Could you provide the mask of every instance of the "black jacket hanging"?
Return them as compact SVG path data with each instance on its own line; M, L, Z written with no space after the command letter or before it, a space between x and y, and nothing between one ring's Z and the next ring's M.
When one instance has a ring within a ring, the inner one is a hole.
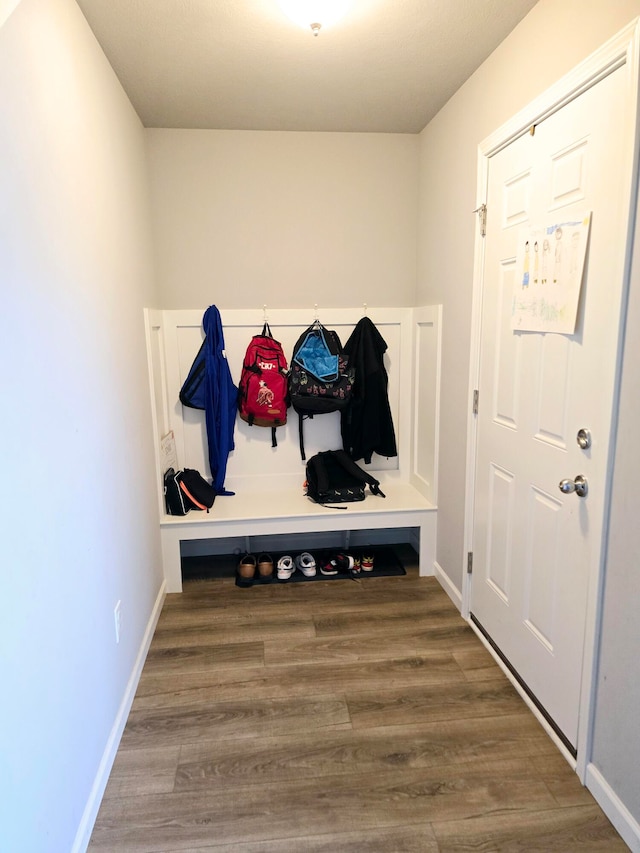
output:
M365 463L370 463L373 452L386 457L398 456L393 422L388 397L388 378L384 362L387 344L369 317L363 317L357 324L344 348L350 363L355 369L355 380L351 402L341 417L341 429L344 449L353 460L364 459Z

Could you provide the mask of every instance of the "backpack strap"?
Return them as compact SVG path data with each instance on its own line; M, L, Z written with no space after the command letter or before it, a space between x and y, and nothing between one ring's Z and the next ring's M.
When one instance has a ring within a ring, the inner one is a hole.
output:
M303 429L303 419L313 419L313 413L308 413L304 414L300 411L298 411L299 425L299 443L301 458L302 461L306 461L306 455L304 446Z
M336 462L337 462L350 474L364 483L368 484L372 493L383 497L387 497L379 488L380 482L368 472L364 470L352 460L344 450L338 450L336 451L326 451L325 454L330 454Z
M299 440L300 452L302 461L306 461L306 456L304 447L303 428L303 416L302 412L298 412L299 424Z

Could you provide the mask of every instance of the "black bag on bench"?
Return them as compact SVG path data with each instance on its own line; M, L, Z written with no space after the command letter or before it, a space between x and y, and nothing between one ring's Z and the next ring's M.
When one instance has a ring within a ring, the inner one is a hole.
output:
M215 490L195 469L185 469L176 473L173 468L169 468L164 474L164 488L166 511L168 515L184 516L193 509L209 511L215 500Z
M379 481L349 458L344 450L319 452L308 461L306 468L307 496L319 504L361 501L365 499L365 488L368 483L371 492L382 497L386 497L379 487Z

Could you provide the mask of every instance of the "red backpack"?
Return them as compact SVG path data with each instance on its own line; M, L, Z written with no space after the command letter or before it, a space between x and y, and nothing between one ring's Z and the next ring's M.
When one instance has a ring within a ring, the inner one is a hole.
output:
M246 351L239 384L238 407L240 417L250 425L272 428L272 448L277 446L276 427L284 425L287 419L288 395L288 366L280 343L273 338L269 325L265 322L262 333L253 337Z

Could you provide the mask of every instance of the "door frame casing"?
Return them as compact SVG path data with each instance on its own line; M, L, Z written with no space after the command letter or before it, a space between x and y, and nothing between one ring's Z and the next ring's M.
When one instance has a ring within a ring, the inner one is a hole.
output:
M640 41L640 19L636 19L480 143L478 149L476 206L479 210L487 201L490 159L540 123L619 68L626 68L626 111L624 176L625 196L622 201L628 212L624 259L620 273L622 277L622 295L618 329L610 442L607 467L605 506L609 507L619 395L621 359L629 284L637 194L638 156L636 143L638 138L638 88ZM605 514L600 559L589 575L577 753L577 760L573 758L530 698L470 620L472 577L467 571L467 554L473 551L477 445L477 416L473 412L473 395L479 381L482 333L481 320L484 280L485 239L477 228L475 241L468 404L462 603L462 613L572 766L584 785L592 744L598 648L602 606L604 568L608 538L608 508Z

